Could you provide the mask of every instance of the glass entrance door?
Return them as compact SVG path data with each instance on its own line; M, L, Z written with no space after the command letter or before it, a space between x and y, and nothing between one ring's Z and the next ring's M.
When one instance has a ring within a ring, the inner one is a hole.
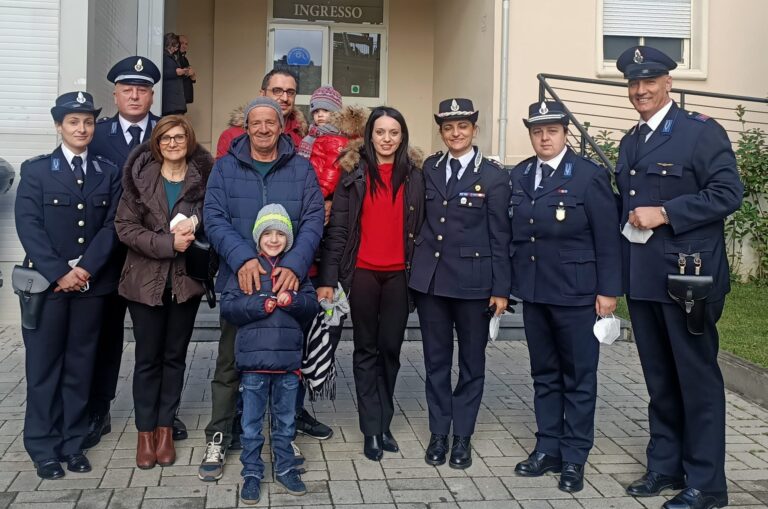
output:
M308 105L310 97L313 91L324 84L329 83L328 44L328 28L324 26L313 26L270 24L267 65L269 69L285 69L290 71L299 78L296 100L296 105Z

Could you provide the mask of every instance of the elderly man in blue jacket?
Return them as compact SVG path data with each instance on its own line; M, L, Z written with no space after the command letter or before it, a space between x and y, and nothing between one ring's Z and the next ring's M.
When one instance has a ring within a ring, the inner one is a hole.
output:
M268 270L260 264L252 234L252 229L260 209L268 203L280 203L288 212L296 235L293 248L282 259L273 272L273 291L299 290L299 283L307 274L322 236L324 216L323 198L313 169L307 160L295 155L293 141L286 135L281 135L284 121L279 104L271 98L257 97L245 109L245 134L234 140L227 155L217 161L209 178L203 214L206 234L222 261L217 282L217 291L235 273L243 293L250 294L260 290L260 276ZM235 327L223 320L215 373L212 382L212 417L206 429L207 448L197 476L204 481L213 481L221 478L225 453L232 440L232 424L236 409L238 376L234 361Z

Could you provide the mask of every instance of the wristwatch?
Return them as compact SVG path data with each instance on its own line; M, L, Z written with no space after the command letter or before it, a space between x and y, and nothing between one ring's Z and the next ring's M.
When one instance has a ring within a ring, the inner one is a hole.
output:
M663 217L664 223L665 224L669 225L670 223L669 218L667 212L663 206L661 206L660 209L662 217Z

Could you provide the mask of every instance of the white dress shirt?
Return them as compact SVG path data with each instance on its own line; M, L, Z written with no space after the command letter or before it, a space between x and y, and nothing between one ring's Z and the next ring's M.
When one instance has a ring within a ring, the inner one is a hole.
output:
M74 171L74 166L72 160L74 157L79 155L82 159L82 167L84 175L87 174L87 149L80 154L76 154L69 149L66 145L62 143L61 148L63 154L70 168L70 170Z
M149 121L149 114L147 114L140 122L133 123L125 119L120 115L118 115L119 122L125 138L127 144L131 144L132 137L128 129L133 125L137 125L142 129L140 143L146 140L147 129Z
M474 149L473 149L458 158L454 158L449 152L446 162L446 184L451 176L451 172L452 172L450 164L451 159L457 159L461 165L457 175L457 180L461 179L464 172L474 157L475 153Z
M541 166L545 164L549 165L552 169L553 173L560 164L567 150L567 144L560 153L556 156L544 162L541 158L537 157L537 162L535 179L534 192L538 188L543 177Z
M664 106L656 113L646 122L644 120L640 119L637 125L638 130L642 125L647 123L651 130L646 136L646 139L643 141L647 141L651 135L655 132L658 127L667 114L672 105L673 101L670 99L665 106Z

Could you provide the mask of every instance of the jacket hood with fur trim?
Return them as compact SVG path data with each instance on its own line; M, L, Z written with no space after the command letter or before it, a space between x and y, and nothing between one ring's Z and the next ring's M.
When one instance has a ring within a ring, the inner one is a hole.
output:
M332 112L330 116L329 123L338 129L340 134L349 138L363 138L365 126L371 111L368 108L359 106L346 106L337 112Z

